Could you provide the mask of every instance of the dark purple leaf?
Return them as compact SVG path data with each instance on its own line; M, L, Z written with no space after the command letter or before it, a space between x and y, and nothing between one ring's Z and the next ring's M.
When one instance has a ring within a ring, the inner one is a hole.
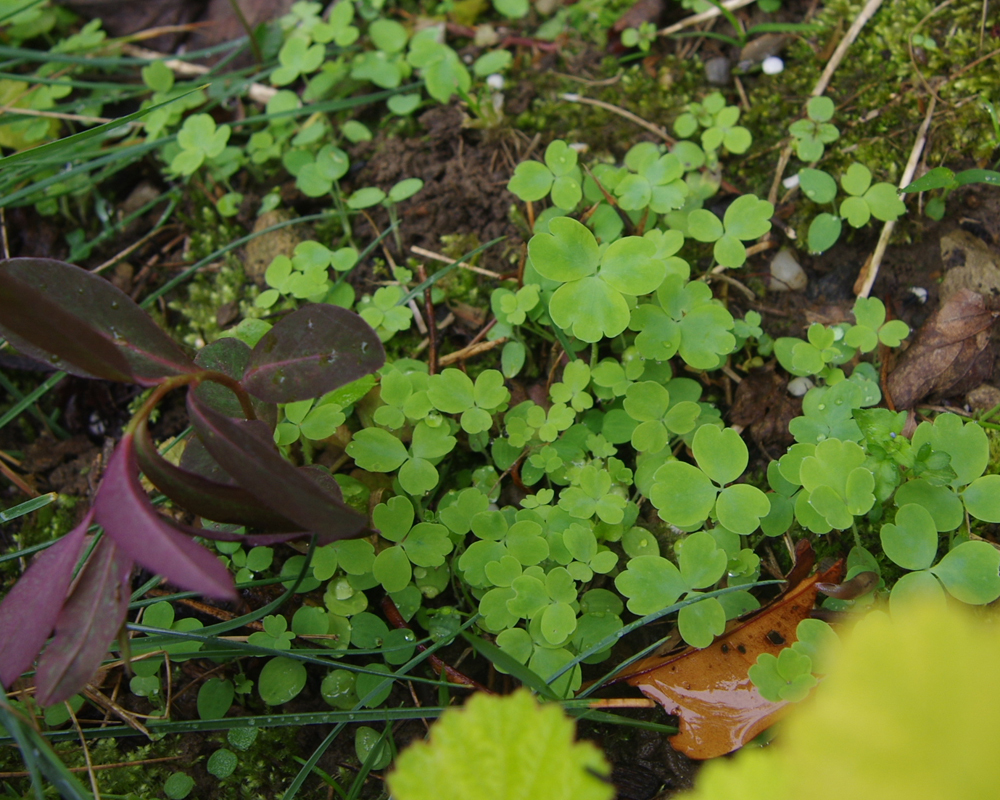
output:
M192 371L196 367L179 346L132 300L106 280L70 264L49 259L17 258L0 262L0 332L20 351L55 367L80 376L152 385L166 377Z
M63 607L56 624L56 634L40 659L36 675L37 699L40 705L49 706L66 700L81 689L98 670L110 643L115 637L126 618L130 597L130 579L133 561L106 535L99 543L83 568L74 589Z
M251 352L250 348L240 340L228 336L217 340L199 351L194 360L197 365L205 369L221 372L237 381L241 380L250 362ZM201 400L217 411L231 417L244 418L244 413L238 398L233 391L218 383L204 380L195 390ZM272 403L266 402L254 397L252 403L257 417L265 422L273 432L277 422L277 407Z
M370 326L354 312L328 304L314 304L305 306L284 318L262 337L252 351L250 364L243 377L243 384L247 391L263 400L274 403L286 403L318 397L376 371L385 363L384 347Z
M29 668L55 626L83 547L85 535L94 518L91 510L76 528L35 558L31 565L0 604L0 684L8 688L18 676Z
M282 537L282 541L303 535L303 528L258 501L251 493L234 484L217 482L174 465L160 455L150 436L147 426L143 423L138 426L135 437L136 454L139 466L148 479L168 497L186 510L212 521L246 526L268 531L285 531L294 535ZM187 446L201 445L199 440L193 439ZM234 534L234 540L240 541L243 537Z
M95 518L125 553L152 572L162 575L178 587L220 599L233 599L236 595L231 577L227 570L213 554L183 533L179 527L158 515L141 485L133 435L127 432L110 460L94 504ZM188 533L199 534L191 528Z
M261 502L280 512L307 530L316 533L321 544L362 534L366 527L367 519L343 503L340 495L334 496L282 458L272 440L268 441L255 432L252 426L219 414L201 402L193 393L188 393L188 408L190 419L207 450L226 472Z

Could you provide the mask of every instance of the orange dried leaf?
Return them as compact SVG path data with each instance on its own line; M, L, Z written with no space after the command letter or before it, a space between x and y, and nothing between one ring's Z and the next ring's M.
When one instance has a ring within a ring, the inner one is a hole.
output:
M630 667L621 677L648 697L660 703L668 713L679 716L679 733L670 738L672 746L692 759L709 759L732 752L775 723L788 703L769 701L762 697L748 676L748 670L762 653L776 654L795 641L798 623L808 617L815 603L819 582L837 582L843 570L841 561L828 570L799 582L752 617L723 634L709 647L701 650L690 648L678 654L646 658Z

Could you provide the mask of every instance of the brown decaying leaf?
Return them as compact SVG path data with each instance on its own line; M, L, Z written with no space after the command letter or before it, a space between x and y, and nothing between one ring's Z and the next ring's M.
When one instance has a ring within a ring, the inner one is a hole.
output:
M843 563L839 562L826 571L813 576L788 589L770 604L719 637L710 647L700 650L692 648L671 656L646 658L629 668L624 677L627 682L661 704L667 712L679 716L679 733L670 738L672 746L692 759L700 760L722 756L737 749L777 721L788 703L767 701L748 678L748 671L761 653L776 654L796 640L795 632L799 622L808 617L815 603L818 582L835 583L843 573Z
M988 307L982 295L967 289L962 289L951 296L943 306L925 323L888 378L887 385L888 393L897 409L909 409L929 395L944 396L965 392L987 380L992 372L995 350L990 333L999 313Z

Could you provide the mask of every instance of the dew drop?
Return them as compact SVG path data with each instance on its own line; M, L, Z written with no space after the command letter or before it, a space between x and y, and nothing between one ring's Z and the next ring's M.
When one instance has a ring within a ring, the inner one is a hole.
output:
M112 310L117 310L119 307L119 302L117 301L113 301L112 300L111 305Z
M826 407L825 404L820 404L817 406L818 410L825 410Z
M84 288L82 287L78 287L77 292L78 294L83 295L85 292Z
M354 714L349 714L348 716L348 720L352 721L356 718Z
M366 352L368 347L368 343L366 342L362 342L361 345L361 351L362 353Z
M835 405L842 405L843 401L842 399L839 399L835 400Z
M58 355L52 354L50 356L49 354L49 359L50 363L57 364L59 363L61 359Z

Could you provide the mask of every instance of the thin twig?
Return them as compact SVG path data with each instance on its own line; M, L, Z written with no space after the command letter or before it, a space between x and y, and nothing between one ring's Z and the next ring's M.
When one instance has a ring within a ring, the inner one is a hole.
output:
M195 77L204 75L210 71L208 67L173 58L168 55L133 45L125 45L122 50L127 54L139 58L154 60L162 60L165 66L182 77ZM265 106L277 93L277 88L258 83L251 83L248 88L248 96L255 102Z
M89 123L105 124L114 121L110 118L90 116L17 107L9 105L0 107L0 113L4 114L8 113L27 116L48 118Z
M880 265L896 222L891 220L885 223L874 251L867 264L863 267L854 287L855 293L860 297L868 297L877 277ZM908 185L911 181L919 163L921 155L925 146L936 103L935 96L931 95L927 112L919 130L900 182L901 187ZM904 196L902 191L899 195L901 200Z
M658 31L658 36L666 36L684 29L685 28L711 20L723 13L718 7L713 7L705 11L686 18L675 24ZM720 4L727 10L731 11L736 10L750 4L753 0L727 0Z
M677 141L669 136L665 130L618 106L597 99L584 97L575 93L564 93L559 97L566 101L596 106L616 114L635 123L658 136L668 144L673 145Z
M185 756L171 756L133 761L94 765L90 767L85 766L81 767L67 767L67 771L75 773L90 771L97 771L131 767L152 764L176 761L187 757ZM18 772L0 772L0 779L9 779L30 777L31 773L26 771Z
M411 246L410 250L417 255L432 259L441 262L452 264L455 260L442 254L438 253L416 246ZM458 266L476 273L497 279L502 279L503 276L493 271L462 262L458 262Z
M438 370L438 363L437 342L438 334L432 295L432 287L428 286L424 292L424 306L426 318L428 349L428 370L430 375L436 374ZM420 263L417 267L418 277L421 283L427 281L427 274L424 266Z
M101 800L101 796L94 773L94 769L86 739L75 713L68 701L64 701L64 704L74 725L81 743L86 768L95 800Z
M155 228L135 242L127 247L123 250L91 271L94 274L98 274L116 264L124 259L162 231L176 228L177 226L171 225L165 227Z
M491 350L508 340L505 336L495 340L477 343L468 346L460 350L441 357L437 364L442 367L450 365L457 362L466 360L487 351Z

